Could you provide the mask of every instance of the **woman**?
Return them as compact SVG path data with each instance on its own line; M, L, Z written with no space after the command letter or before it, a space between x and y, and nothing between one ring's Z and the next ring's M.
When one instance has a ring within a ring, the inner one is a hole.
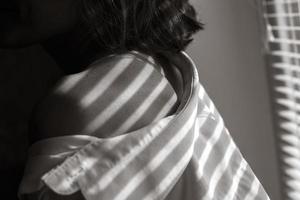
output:
M24 0L7 6L2 13L7 21L1 22L5 28L1 32L0 47L15 48L41 43L44 48L55 60L65 73L49 93L36 107L31 120L30 140L32 145L29 150L28 162L19 191L20 198L27 199L197 199L269 199L232 140L225 127L221 118L199 82L195 66L186 54L182 52L192 40L191 36L202 28L202 24L197 21L194 8L185 0Z

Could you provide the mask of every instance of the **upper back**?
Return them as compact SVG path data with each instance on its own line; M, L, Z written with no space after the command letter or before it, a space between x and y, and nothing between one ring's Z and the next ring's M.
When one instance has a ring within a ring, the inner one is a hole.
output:
M160 118L168 115L176 109L177 101L177 97L175 92L168 80L163 76L162 69L153 59L146 59L137 55L131 54L123 54L104 58L93 63L85 70L79 73L65 76L60 80L43 100L37 105L32 117L31 130L31 137L35 140L58 136L82 134L93 135L99 137L106 137L120 134L138 129Z

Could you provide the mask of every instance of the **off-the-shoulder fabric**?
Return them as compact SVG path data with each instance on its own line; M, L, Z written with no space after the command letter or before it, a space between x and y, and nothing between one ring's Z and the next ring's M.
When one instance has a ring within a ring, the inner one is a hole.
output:
M222 118L203 87L200 83L195 65L186 53L182 52L174 57L168 57L173 64L182 72L184 93L176 113L157 120L150 124L135 131L125 133L119 136L103 139L90 136L73 136L53 138L36 144L32 146L27 168L23 181L20 187L20 196L46 186L53 191L62 195L69 195L80 191L86 200L195 200L269 200L268 195L239 150L227 129Z

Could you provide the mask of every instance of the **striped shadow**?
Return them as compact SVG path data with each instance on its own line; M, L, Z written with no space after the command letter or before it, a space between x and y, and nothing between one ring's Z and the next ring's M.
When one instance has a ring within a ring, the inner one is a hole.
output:
M161 79L161 80L157 86L155 88L149 95L139 106L127 119L126 121L121 124L119 128L117 128L114 132L114 134L118 135L119 134L124 133L132 127L138 120L142 118L142 116L146 114L146 111L150 108L153 103L161 94L165 89L167 85L167 81L165 79Z
M91 90L81 99L80 104L83 108L86 108L97 100L112 84L128 67L133 62L134 58L123 58L115 65L111 67L111 69L107 73Z
M142 70L134 79L126 89L121 93L119 97L118 97L112 102L100 113L84 128L83 132L87 132L92 133L94 132L106 123L114 114L118 112L118 110L122 108L124 104L126 104L130 99L142 86L146 80L150 77L154 70L153 67L149 66L150 65L145 65Z

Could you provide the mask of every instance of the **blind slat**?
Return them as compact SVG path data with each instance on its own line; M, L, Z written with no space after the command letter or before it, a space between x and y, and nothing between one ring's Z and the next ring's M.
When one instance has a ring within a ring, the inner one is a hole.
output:
M299 124L300 117L299 113L296 112L291 110L282 110L284 111L279 111L278 113L280 117L285 118L287 120L296 124ZM297 127L298 131L300 131L300 127Z
M300 79L287 74L282 74L278 75L275 75L274 78L276 80L284 83L298 85L296 86L300 86Z
M292 98L300 98L300 91L299 91L295 89L283 86L279 86L275 88L275 91L280 92L278 93L284 94Z
M279 62L281 63L274 63L273 66L275 68L281 69L287 71L291 71L300 72L300 66L294 65L289 63L285 63Z
M272 13L268 14L264 14L264 16L268 18L271 17L269 18L282 17L299 17L300 15L300 13Z
M276 101L279 105L287 107L285 108L291 110L295 110L299 112L300 112L300 104L299 104L296 102L290 99L286 98L278 98L280 99L276 99Z
M299 128L297 124L292 122L284 122L279 125L281 129L282 128L284 130L288 131L296 135L297 136L299 136L300 134L296 132L298 129Z
M271 30L284 31L288 31L286 30L293 31L300 31L300 26L281 26L273 25L275 26L269 25L269 27Z
M300 40L287 39L279 38L281 39L277 38L274 38L273 36L273 38L269 40L269 42L274 43L283 44L281 45L291 44L296 45L294 44L299 45L300 45Z
M296 200L300 199L300 192L293 191L289 191L291 192L288 192L287 196L289 197L287 198L294 199L298 199Z
M299 158L289 157L285 157L283 160L285 164L286 164L290 166L294 167L298 170L300 170L300 162Z
M300 170L293 169L289 169L287 171L286 169L286 173L290 176L293 177L298 180L300 180Z
M272 51L270 54L274 56L279 56L284 57L295 58L300 59L300 54L298 53L291 52L287 51L279 51L275 50L277 51Z
M300 159L300 152L298 147L296 146L294 146L286 145L282 147L283 152L284 152L290 155L299 159Z
M288 180L287 183L287 185L291 186L290 187L290 188L294 188L296 190L300 191L300 181L299 181L292 179L293 180Z
M285 142L286 143L288 144L286 145L298 146L299 144L299 140L300 138L295 135L288 133L282 133L281 138L281 140Z

